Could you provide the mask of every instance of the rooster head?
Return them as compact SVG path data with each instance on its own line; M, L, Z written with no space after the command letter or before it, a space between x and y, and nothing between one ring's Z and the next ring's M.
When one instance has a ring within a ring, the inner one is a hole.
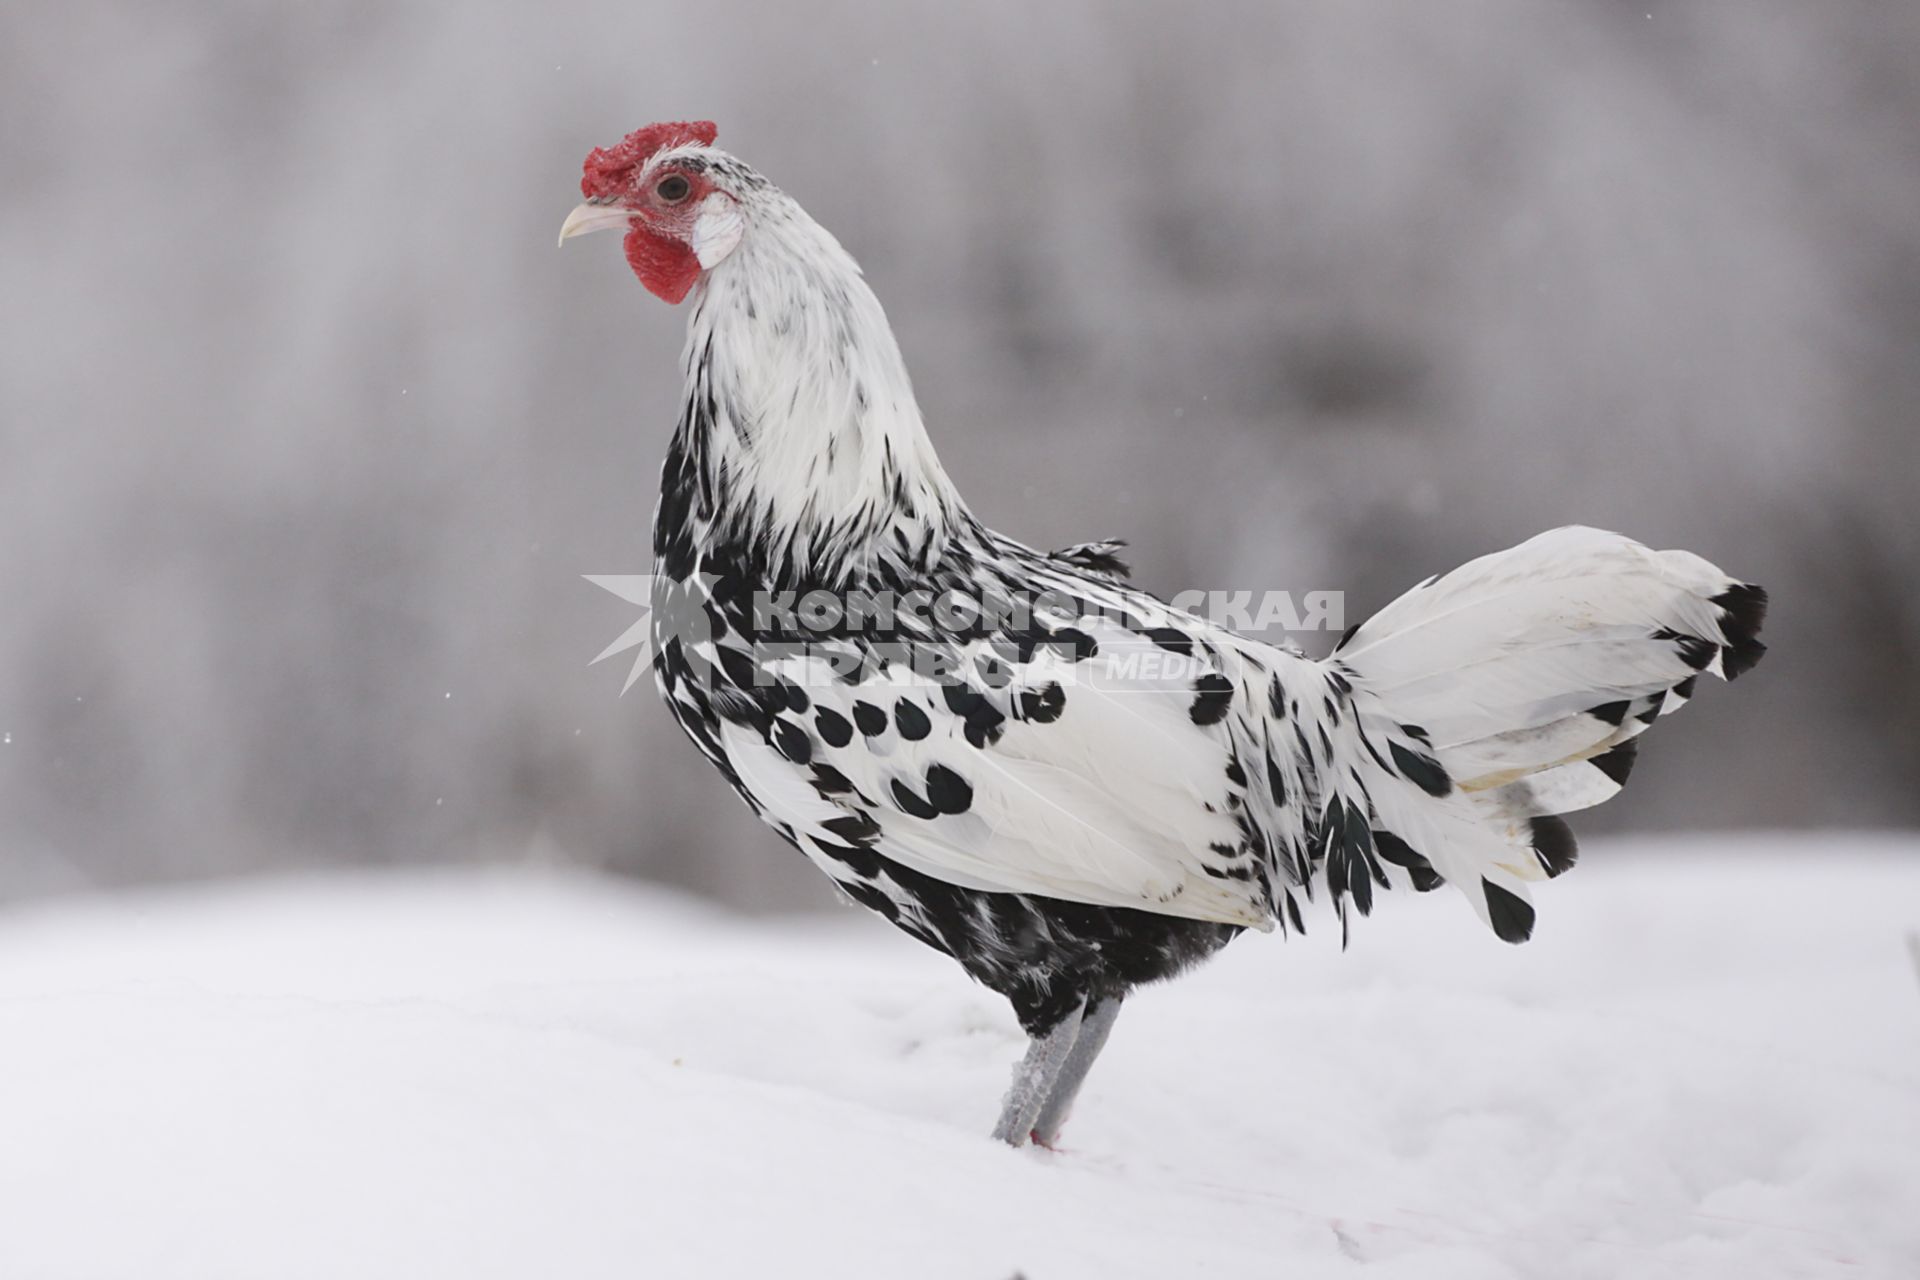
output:
M630 266L647 289L672 305L683 300L704 271L716 266L738 245L744 226L738 194L727 189L714 162L720 156L711 150L718 131L712 122L660 122L635 131L610 148L595 148L586 158L580 187L585 200L569 214L560 232L560 243L575 235L616 227L626 227L625 248Z

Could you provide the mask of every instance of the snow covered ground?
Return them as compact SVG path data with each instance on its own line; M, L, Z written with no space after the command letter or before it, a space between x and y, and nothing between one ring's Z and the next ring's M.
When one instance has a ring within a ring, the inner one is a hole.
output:
M1021 1040L1005 1007L943 960L860 913L801 920L748 921L660 892L559 872L408 874L174 891L13 911L0 928L0 1277L48 1277L965 1277L987 1280L1152 1276L1612 1277L1920 1276L1920 986L1904 938L1920 926L1920 849L1891 839L1811 838L1590 846L1576 874L1541 891L1541 930L1525 948L1499 945L1451 898L1387 902L1342 955L1326 922L1307 940L1243 939L1208 969L1131 1001L1058 1152L1002 1150L984 1138Z

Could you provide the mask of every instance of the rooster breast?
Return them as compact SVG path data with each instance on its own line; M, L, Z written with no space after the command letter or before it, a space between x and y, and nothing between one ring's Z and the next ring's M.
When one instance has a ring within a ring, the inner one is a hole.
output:
M658 636L657 680L675 716L757 814L825 871L849 896L962 963L985 984L1010 996L1024 1019L1045 1019L1052 1005L1109 985L1118 989L1169 975L1216 949L1243 927L1270 928L1276 901L1267 843L1242 757L1249 724L1236 712L1249 676L1305 660L1228 634L1119 582L1109 548L1094 570L1073 553L1051 558L984 532L950 545L937 562L912 575L882 571L836 594L839 600L934 600L933 618L845 619L819 630L794 626L724 554L708 554L686 582L704 634ZM1304 764L1290 758L1282 772L1297 777Z

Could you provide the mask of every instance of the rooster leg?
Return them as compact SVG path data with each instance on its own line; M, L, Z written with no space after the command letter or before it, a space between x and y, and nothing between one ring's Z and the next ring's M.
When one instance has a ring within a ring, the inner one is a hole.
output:
M1085 1003L1072 1009L1054 1028L1032 1038L1024 1058L1014 1069L1012 1083L1004 1101L1001 1116L993 1131L993 1138L1016 1148L1025 1145L1031 1136L1041 1111L1070 1055L1079 1034Z
M1116 994L1090 996L1077 1036L1032 1128L1033 1141L1050 1148L1056 1143L1086 1075L1103 1048L1119 1011L1122 997Z

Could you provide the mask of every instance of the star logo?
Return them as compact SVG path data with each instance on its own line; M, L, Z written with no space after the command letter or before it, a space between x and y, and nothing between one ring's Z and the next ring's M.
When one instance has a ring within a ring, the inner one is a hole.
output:
M640 609L640 617L588 663L592 665L629 650L635 651L633 662L620 692L623 696L651 669L660 650L677 638L686 652L712 645L712 626L705 605L718 579L713 575L698 572L684 582L665 575L582 575L586 580Z

